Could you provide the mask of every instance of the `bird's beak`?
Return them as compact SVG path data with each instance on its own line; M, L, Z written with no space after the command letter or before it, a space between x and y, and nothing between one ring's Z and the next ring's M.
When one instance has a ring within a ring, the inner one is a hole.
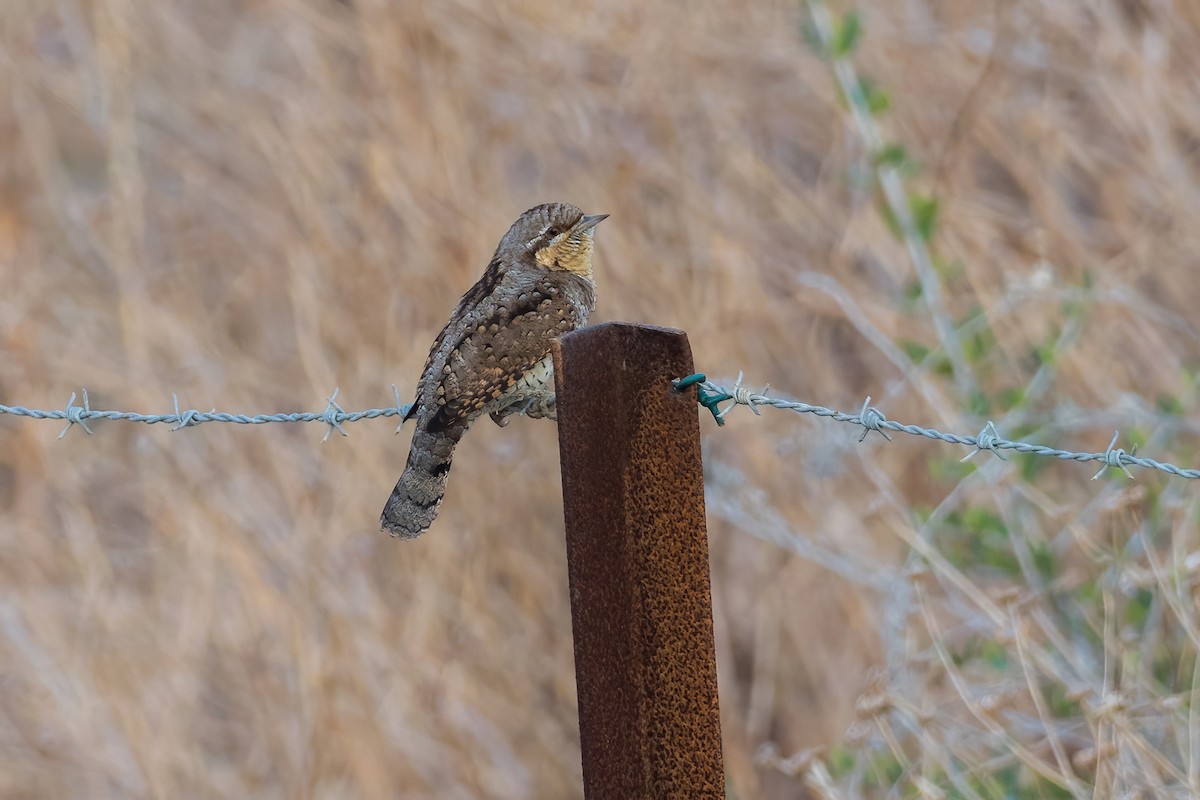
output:
M599 223L608 217L609 214L586 215L574 226L573 234L582 234L591 230Z

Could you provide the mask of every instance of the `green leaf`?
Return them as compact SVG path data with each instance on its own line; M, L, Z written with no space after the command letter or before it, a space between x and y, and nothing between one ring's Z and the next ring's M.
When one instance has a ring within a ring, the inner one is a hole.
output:
M1165 415L1176 416L1182 415L1184 409L1183 404L1179 398L1171 395L1163 394L1159 394L1156 400L1156 405L1159 411Z
M923 241L929 241L932 237L936 226L938 211L938 202L936 198L920 195L913 195L910 199L910 206L912 214L915 232Z
M953 377L953 368L949 360L944 354L934 360L932 364L932 369L933 373L944 377Z
M973 335L965 338L962 343L964 354L970 364L974 365L983 360L994 347L996 343L996 338L994 333L989 327L985 327Z
M865 777L866 785L874 787L891 787L898 781L904 771L903 765L898 761L895 755L887 751L880 751L872 754Z
M1140 587L1126 605L1124 614L1125 624L1136 629L1140 632L1144 627L1154 600L1154 594L1146 589Z
M891 166L898 169L903 169L905 165L909 163L908 155L904 147L897 143L889 143L880 148L875 154L873 158L873 162L876 167L883 166Z
M881 191L875 193L877 208L881 217L894 237L899 241L904 241L904 233L897 218L893 212L890 204L889 204Z
M1033 357L1039 366L1042 365L1053 366L1057 360L1057 336L1053 336L1046 342L1037 346L1033 352Z
M917 301L923 296L923 288L919 280L913 278L904 288L904 300L911 306L915 306Z
M913 362L919 364L931 352L929 347L914 341L902 340L899 344L904 351Z
M1020 565L1016 558L1009 540L1008 530L1003 520L994 512L986 508L973 507L947 514L944 527L937 534L940 550L951 563L966 568L990 567L1012 576L1020 575Z
M840 21L835 24L831 44L833 58L841 58L849 55L855 49L862 34L861 18L857 11L851 11Z
M972 413L978 417L986 417L992 413L992 407L990 401L985 393L978 389L973 389L969 398L969 407ZM967 360L972 360L969 355Z
M855 753L844 745L837 745L831 748L826 759L826 765L834 779L840 778L853 770L857 761Z
M1030 483L1035 482L1036 478L1050 465L1051 459L1026 453L1016 453L1010 460L1016 462L1023 480ZM1006 431L1005 437L1013 441L1024 441L1038 429L1030 424L1023 424L1010 431Z
M1051 580L1059 575L1059 569L1057 557L1047 542L1041 541L1030 541L1029 547L1035 567L1040 575L1047 580Z
M1026 453L1018 453L1015 459L1018 463L1020 474L1023 480L1028 483L1035 483L1037 479L1046 469L1049 465L1050 459Z
M1088 604L1100 603L1102 599L1101 587L1095 578L1092 578L1079 585L1076 591L1077 597L1081 603Z
M1071 719L1083 716L1083 710L1078 700L1068 698L1066 685L1052 681L1043 682L1045 696L1048 701L1049 708L1052 716L1062 719Z
M962 526L965 531L975 534L991 533L1007 536L1007 527L999 515L989 509L981 507L971 507L964 510L962 514Z
M909 198L910 208L910 213L914 229L912 233L923 241L929 241L933 234L936 227L938 211L938 201L934 198L928 196L914 195ZM878 193L877 199L879 211L889 229L897 239L904 239L904 233L897 219L882 193Z
M1187 691L1195 666L1196 653L1187 651L1181 652L1175 647L1163 646L1158 649L1151 666L1151 671L1154 677L1163 688L1165 693L1187 692L1180 697L1184 709L1189 708L1188 698L1191 693Z
M873 115L878 115L884 113L890 108L891 100L887 93L881 89L870 79L864 76L859 78L858 83L851 88L849 97L843 96L843 100L852 106L860 108Z
M990 666L998 670L1005 670L1009 665L1009 660L1008 653L1002 645L993 640L986 640L982 645L980 652L981 658Z
M960 259L947 260L935 256L932 261L934 268L943 279L948 280L957 277L965 272L965 263Z
M1024 387L1011 387L1001 391L999 398L999 403L1001 410L1008 411L1023 406L1026 400L1026 396Z
M923 344L902 339L899 343L901 348L916 365L924 365L930 372L943 377L954 374L954 370L944 352L940 350L935 357L929 358L931 350Z
M887 112L891 106L891 99L886 91L878 87L868 80L861 79L859 90L864 98L867 110L874 116L878 116Z
M956 327L963 328L974 325L977 320L986 322L984 311L982 305L974 304L967 313L962 316L960 320L956 323Z
M1128 431L1123 440L1128 443L1126 447L1130 450L1143 448L1148 440L1150 435L1150 431L1143 427L1139 426Z

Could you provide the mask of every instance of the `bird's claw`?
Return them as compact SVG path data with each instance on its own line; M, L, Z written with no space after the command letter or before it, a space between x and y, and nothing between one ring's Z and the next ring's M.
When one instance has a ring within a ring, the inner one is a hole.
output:
M491 412L489 416L496 425L503 427L507 425L512 415L518 414L537 419L547 418L556 421L555 400L555 395L543 395L512 404L496 411Z
M538 419L545 418L557 421L556 410L556 395L550 394L531 399L521 413L528 417Z

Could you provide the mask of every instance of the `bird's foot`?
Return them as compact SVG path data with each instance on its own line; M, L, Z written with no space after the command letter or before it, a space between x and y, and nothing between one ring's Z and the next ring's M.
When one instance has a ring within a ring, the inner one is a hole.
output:
M556 396L553 394L546 394L533 399L529 403L522 413L531 418L539 419L544 418L550 419L556 421Z

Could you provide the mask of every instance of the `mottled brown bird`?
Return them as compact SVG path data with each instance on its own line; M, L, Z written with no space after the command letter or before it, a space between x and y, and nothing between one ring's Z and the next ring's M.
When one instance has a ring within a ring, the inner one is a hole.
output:
M520 216L501 240L482 278L465 294L433 344L418 386L417 398L405 419L415 419L415 430L406 466L381 515L381 527L394 537L413 538L428 530L440 508L455 447L473 421L486 412L501 426L514 413L553 418L553 369L550 354L552 340L564 333L584 325L596 302L592 265L594 227L608 215L586 215L573 204L555 203L536 206Z

